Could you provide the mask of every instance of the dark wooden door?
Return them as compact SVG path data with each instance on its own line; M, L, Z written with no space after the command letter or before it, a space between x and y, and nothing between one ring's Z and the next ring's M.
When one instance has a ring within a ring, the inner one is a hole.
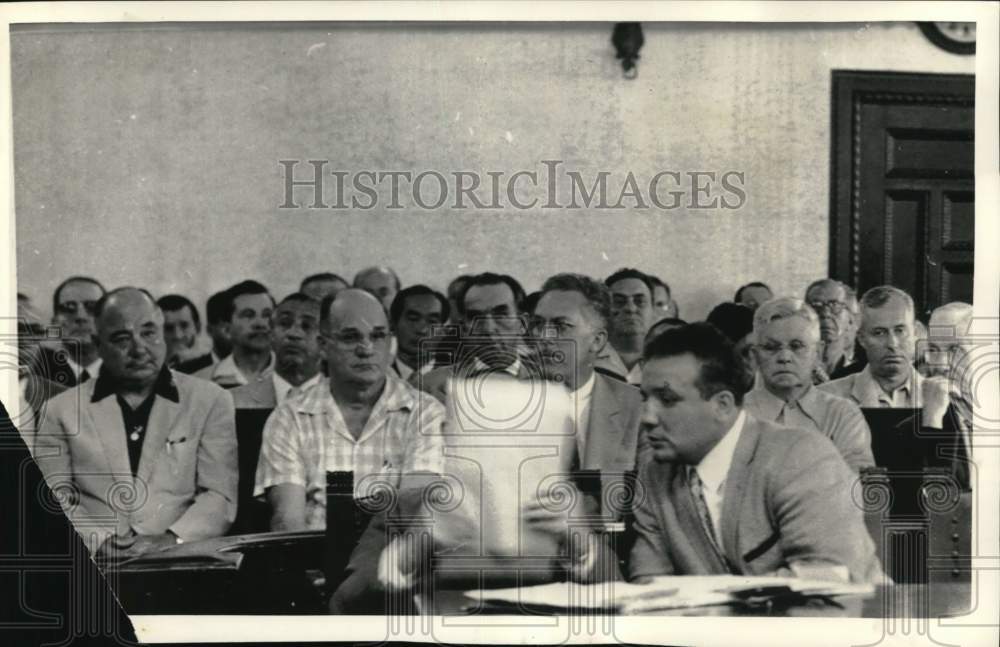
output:
M959 300L971 303L973 291L974 197L974 76L962 75L909 74L873 72L833 71L833 148L831 182L831 227L830 274L862 291L880 284L896 285L913 296L919 318L943 303Z

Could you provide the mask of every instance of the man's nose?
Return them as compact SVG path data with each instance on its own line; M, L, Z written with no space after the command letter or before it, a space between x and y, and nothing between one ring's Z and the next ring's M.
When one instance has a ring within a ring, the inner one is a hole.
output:
M651 400L647 400L642 406L640 422L643 427L647 429L655 428L659 422L657 417Z

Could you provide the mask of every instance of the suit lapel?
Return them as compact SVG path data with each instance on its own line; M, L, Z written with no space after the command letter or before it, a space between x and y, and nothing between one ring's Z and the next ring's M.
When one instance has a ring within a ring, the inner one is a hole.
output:
M736 446L724 488L721 527L722 535L721 539L723 550L735 567L741 560L738 545L740 515L747 478L760 437L759 422L747 413L743 429Z
M140 459L137 471L137 477L147 483L160 455L165 449L166 441L175 422L182 410L182 404L174 402L157 394L152 408L147 426ZM187 439L190 443L194 439Z
M591 408L585 438L585 455L582 461L584 469L609 469L614 467L610 464L617 454L616 449L621 442L623 429L620 417L620 404L603 376L595 373L595 384L591 399Z

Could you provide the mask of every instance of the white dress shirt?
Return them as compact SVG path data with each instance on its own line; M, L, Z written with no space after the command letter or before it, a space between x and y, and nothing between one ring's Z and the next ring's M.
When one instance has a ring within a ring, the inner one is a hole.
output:
M742 409L733 425L711 450L706 454L698 465L694 468L703 484L703 493L709 512L716 537L721 543L721 516L724 488L735 450L737 444L745 423L746 414Z
M584 459L587 440L587 433L589 425L590 409L591 401L596 379L596 375L592 372L590 378L581 386L570 394L571 398L575 404L576 440L579 459L582 466Z
M85 369L91 379L96 379L98 375L102 362L102 358L98 358L85 367L75 362L71 357L69 353L66 354L66 361L78 381Z

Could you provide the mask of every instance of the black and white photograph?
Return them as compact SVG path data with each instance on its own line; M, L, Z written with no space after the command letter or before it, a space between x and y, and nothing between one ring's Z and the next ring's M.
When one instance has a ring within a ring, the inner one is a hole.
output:
M102 636L118 644L238 640L724 644L766 619L768 644L996 644L998 634L1000 387L997 58L1000 5L991 3L288 3L42 3L6 10L7 277L0 335L5 507L1 632L26 645Z

